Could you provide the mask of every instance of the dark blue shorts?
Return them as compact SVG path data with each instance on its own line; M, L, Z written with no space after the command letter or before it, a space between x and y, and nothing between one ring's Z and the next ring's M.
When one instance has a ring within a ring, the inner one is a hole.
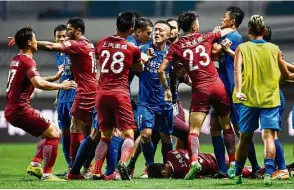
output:
M73 102L68 102L66 103L58 103L57 107L58 119L58 125L61 130L65 128L68 128L69 130L71 123L71 117L72 117L70 113L70 112Z

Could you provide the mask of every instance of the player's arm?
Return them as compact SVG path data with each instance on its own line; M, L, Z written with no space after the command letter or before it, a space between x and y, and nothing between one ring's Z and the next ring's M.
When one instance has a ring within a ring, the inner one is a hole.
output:
M64 71L64 64L63 64L59 66L59 69L57 73L53 76L46 77L42 77L43 79L49 82L53 82L59 80L61 76Z
M286 61L287 67L287 68L290 72L294 72L294 64L288 63Z
M291 65L285 61L283 57L282 53L279 49L278 57L278 61L279 67L282 77L283 81L285 79L294 80L294 73L289 72L288 67L288 65Z
M61 90L58 90L56 94L55 100L54 102L54 106L56 109L58 104L58 100L59 92Z
M164 88L165 92L165 97L166 101L172 101L172 95L167 82L165 74L165 71L168 67L170 63L167 59L164 59L160 66L158 70L159 79L161 83Z
M55 43L47 41L37 41L38 49L46 51L53 51L60 52L64 52L64 49L61 43Z
M35 87L42 90L48 90L46 91L53 90L59 90L64 89L62 90L75 89L77 86L77 84L73 81L66 80L61 83L55 83L49 82L45 80L40 76L35 76L31 78L30 79L30 80L34 86Z
M238 99L244 101L242 100L247 100L247 99L246 95L241 92L242 82L242 68L243 60L241 52L239 48L240 47L237 47L236 52L236 56L234 60L234 76L236 92L236 95Z
M213 61L217 61L220 59L218 59L220 55L220 54L222 51L222 46L220 44L216 43L214 43L212 49L212 55Z

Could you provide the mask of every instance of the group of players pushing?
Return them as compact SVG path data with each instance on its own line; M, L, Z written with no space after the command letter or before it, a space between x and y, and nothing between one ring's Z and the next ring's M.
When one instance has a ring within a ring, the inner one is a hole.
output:
M173 176L193 180L197 174L208 174L218 178L237 176L237 184L242 182L242 170L244 176L258 177L262 175L262 170L257 162L253 143L249 137L242 139L242 134L247 134L245 130L239 132L240 104L234 104L232 99L234 87L234 64L235 50L243 41L241 35L236 31L244 17L244 12L239 7L229 7L221 20L221 27L216 27L213 32L203 34L199 33L198 15L192 11L182 13L178 19L160 20L153 25L151 21L132 12L120 13L116 22L117 30L115 34L97 42L96 47L84 37L85 25L81 18L72 18L67 22L67 26L61 25L55 28L54 33L57 42L38 41L31 27L24 27L17 32L10 45L15 43L21 51L10 64L7 88L7 103L5 109L5 117L11 124L24 130L34 136L42 138L38 144L36 153L27 170L28 173L46 181L64 181L51 173L56 159L59 134L56 126L41 116L30 104L30 97L35 87L45 90L59 90L57 107L59 126L62 130L63 150L70 169L66 179L85 179L80 171L83 165L86 174L93 158L95 158L95 165L91 171L91 179L114 179L118 177L128 181L134 170L136 160L142 150L146 163L146 174L150 177L168 177ZM57 51L57 63L60 67L58 73L51 77L40 77L32 55L37 49L49 51ZM215 155L198 153L200 128L212 105L213 109L211 124L211 132ZM192 100L190 109L189 128L185 123L184 113L177 91L180 81L192 86ZM247 158L247 154L240 156L235 165L235 132L241 139L239 146L252 146L248 155L253 170L244 169L240 161ZM277 160L278 172L267 169L269 163L265 162L265 176L276 178L281 177L285 179L289 178L283 154ZM249 22L249 36L263 36L265 27L264 22L256 22L260 16L252 16ZM138 106L130 97L130 84L135 74L139 77ZM154 164L154 154L159 138L162 144L163 165ZM243 93L237 91L236 98L243 101L247 98ZM107 156L107 172L102 176L102 166ZM171 135L177 137L176 150L173 150ZM96 58L100 62L99 76L95 75L97 71ZM219 70L213 65L213 60L219 60ZM61 78L62 84L51 83ZM179 39L179 29L185 33ZM293 77L287 69L287 79ZM265 184L271 184L270 179L266 177ZM134 142L136 128L139 135ZM228 153L228 160L225 155L225 146ZM269 141L266 137L271 137L265 135L264 142ZM41 165L43 159L44 165L42 170ZM294 69L288 64L289 70ZM149 37L152 31L151 43ZM127 161L132 159L127 167Z

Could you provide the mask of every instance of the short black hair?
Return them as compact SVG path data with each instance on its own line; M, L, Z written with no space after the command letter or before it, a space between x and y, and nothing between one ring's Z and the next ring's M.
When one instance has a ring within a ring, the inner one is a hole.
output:
M263 16L259 15L252 15L248 23L248 27L249 27L253 35L259 36L263 36L265 29L265 25L266 27L265 22Z
M185 32L186 32L190 31L196 19L198 19L199 16L198 15L196 12L197 11L184 11L186 12L182 12L179 16L178 19L179 27Z
M134 29L139 29L143 31L147 29L148 26L153 27L153 24L151 20L144 17L141 17L137 19L136 18L135 25Z
M153 165L149 166L147 170L148 176L150 178L163 178L162 173L161 173L164 168L164 164L160 163L154 163Z
M173 17L169 18L165 21L167 22L170 22L175 21L177 23L178 27L178 32L180 30L179 23L177 19ZM174 29L173 26L172 28Z
M134 10L131 10L127 12L131 12L136 18L137 19L141 17L141 15L138 11Z
M117 29L120 32L127 32L129 29L134 28L135 24L135 22L136 18L132 12L121 12L123 13L119 13L119 15L118 15L116 23Z
M54 37L56 35L56 31L62 31L66 30L66 25L62 24L61 24L57 26L56 26L54 30Z
M271 42L271 38L272 32L271 28L268 26L266 26L265 29L264 36L263 34L263 39L268 42Z
M174 28L165 20L159 20L155 22L154 25L155 27L155 25L160 23L163 24L167 25L170 29L170 31Z
M244 11L240 8L235 6L231 6L229 7L225 10L230 12L229 14L232 19L235 19L235 24L237 28L240 26L243 20L245 15Z
M86 33L85 32L85 24L82 18L78 17L74 17L70 19L69 19L67 23L68 24L70 24L73 28L77 29L80 28L82 34Z
M32 40L34 31L33 32L33 27L29 25L26 26L17 31L17 33L16 33L14 38L15 40L15 42L19 49L24 49L26 48L28 44L28 40Z

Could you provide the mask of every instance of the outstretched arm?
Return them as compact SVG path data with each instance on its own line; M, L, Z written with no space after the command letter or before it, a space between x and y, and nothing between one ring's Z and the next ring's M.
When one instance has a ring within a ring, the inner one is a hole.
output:
M37 41L38 49L46 51L53 51L60 52L64 52L64 49L61 43L54 43L47 41Z

